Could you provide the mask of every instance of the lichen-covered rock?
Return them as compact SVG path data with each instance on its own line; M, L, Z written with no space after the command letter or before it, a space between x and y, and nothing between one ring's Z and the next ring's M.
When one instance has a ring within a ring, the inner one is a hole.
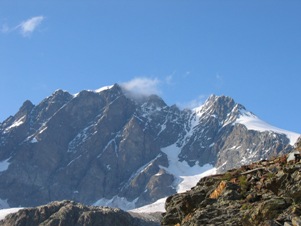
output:
M275 197L262 202L257 206L245 212L242 221L243 225L259 225L263 222L267 220L274 219L278 216L288 207L292 204L292 200L281 198Z
M301 205L301 162L291 162L287 163L285 155L268 161L263 161L244 166L240 168L229 171L224 174L215 175L201 179L195 187L185 193L177 194L168 198L166 202L166 213L163 214L162 225L167 226L175 225L184 226L209 225L237 225L241 226L258 225L262 226L293 225L300 225Z

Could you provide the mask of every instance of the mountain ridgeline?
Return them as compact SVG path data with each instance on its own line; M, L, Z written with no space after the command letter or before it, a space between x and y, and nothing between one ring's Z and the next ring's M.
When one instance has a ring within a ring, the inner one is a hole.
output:
M266 159L292 150L292 141L286 134L269 130L263 131L252 130L238 120L242 117L257 117L229 97L212 95L201 107L191 110L181 110L175 105L169 106L157 95L134 97L117 84L97 91L83 91L75 95L59 90L36 105L26 100L17 113L0 124L0 206L5 207L42 205L52 201L68 199L87 204L99 203L129 209L142 206L176 193L180 178L168 169L171 157L162 149L175 146L179 151L177 158L180 163L186 163L190 166L210 164L220 172L262 159ZM122 202L127 206L121 206Z

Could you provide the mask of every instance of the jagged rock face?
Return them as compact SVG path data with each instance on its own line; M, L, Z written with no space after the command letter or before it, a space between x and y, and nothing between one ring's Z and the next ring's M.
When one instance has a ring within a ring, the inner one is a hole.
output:
M300 150L301 150L301 136L300 136L297 141L295 145L295 149Z
M113 226L118 226L122 225L129 226L156 226L160 225L156 222L138 218L132 216L128 213L116 208L102 207L97 207L85 206L81 204L70 201L63 201L61 202L54 202L44 206L40 206L35 208L22 209L15 213L8 215L4 220L0 221L0 225L5 226L17 225L20 226L34 226L38 225L49 226L54 225L69 226L71 225L76 226L80 226L84 225L89 226L108 225Z
M166 202L166 211L161 223L166 226L177 225L187 226L198 225L234 225L238 226L261 225L266 225L270 226L279 225L299 225L295 222L300 222L301 204L301 188L300 184L301 174L300 170L301 166L300 162L293 162L287 163L285 156L269 161L263 161L226 172L228 173L207 177L201 179L196 186L189 191L169 197Z
M214 148L218 154L217 165L221 166L219 171L222 172L239 166L238 161L242 165L249 164L253 162L257 161L261 159L268 159L277 155L286 153L292 150L292 146L288 145L289 141L286 135L282 134L274 133L269 131L263 132L249 130L243 125L238 124L234 126L227 126L222 129L226 131L221 131L218 137ZM229 135L225 136L225 133Z
M242 112L246 110L242 105L236 104L232 98L223 96L219 97L211 96L202 107L196 110L192 115L195 126L188 141L184 143L179 159L184 160L193 165L197 162L202 165L207 163L211 163L219 168L218 171L223 172L227 170L241 165L246 164L262 159L266 159L276 155L289 152L293 148L289 144L289 139L283 134L279 134L271 131L261 132L253 130L248 130L246 126L235 122Z
M194 110L181 110L174 106L167 106L161 98L155 95L134 99L125 92L118 84L100 92L88 91L83 91L75 95L59 90L36 106L27 100L15 116L9 118L0 124L0 199L5 200L11 206L34 206L44 204L56 200L70 199L90 205L100 199L109 200L118 197L125 198L139 207L175 193L177 189L174 185L178 178L166 169L169 165L169 157L160 149L175 144L180 150L179 161L186 161L191 167L196 164L203 165L209 163L223 171L244 164L291 150L288 139L285 135L269 132L261 132L249 130L243 125L235 122L245 107L235 103L232 98L223 96L211 96L202 107Z

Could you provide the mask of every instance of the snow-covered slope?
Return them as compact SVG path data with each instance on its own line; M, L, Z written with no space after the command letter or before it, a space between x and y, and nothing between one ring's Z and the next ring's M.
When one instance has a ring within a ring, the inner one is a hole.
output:
M178 187L177 193L181 193L187 191L185 190L189 190L196 185L199 180L204 177L216 174L216 168L213 167L209 165L202 167L201 166L199 170L195 169L198 167L195 167L194 171L193 169L194 173L190 172L189 168L188 167L188 171L181 171L183 170L183 166L177 165L173 165L171 168L172 171L177 174L178 180L179 178L178 183L174 183L176 184L174 185ZM134 212L146 213L159 212L165 212L165 202L167 197L158 200L153 203L144 206L139 208L133 209L129 209L129 211ZM185 169L188 165L184 164ZM182 175L187 175L187 174L191 176L184 176Z
M10 158L2 161L0 161L0 172L2 172L8 169L8 168L10 164L9 162Z
M20 210L21 209L23 208L9 208L7 209L0 209L0 221L4 219L8 214L14 213Z
M182 149L175 144L172 145L161 150L167 155L168 159L169 166L167 167L161 167L164 169L175 177L174 185L173 185L178 193L184 192L192 187L204 176L209 174L213 174L216 172L216 168L212 165L210 164L206 164L200 167L198 163L197 163L193 166L189 166L187 162L185 161L180 162L178 156Z
M237 123L242 124L246 126L248 130L253 130L261 132L270 131L281 134L285 134L290 141L290 144L293 145L295 144L300 134L285 130L278 128L267 123L260 119L255 115L245 110L241 110L241 114L238 119L234 122Z

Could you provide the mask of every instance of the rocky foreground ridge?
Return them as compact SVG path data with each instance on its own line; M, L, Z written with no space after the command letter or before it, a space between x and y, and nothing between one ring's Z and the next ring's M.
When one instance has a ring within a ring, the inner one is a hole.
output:
M283 225L287 226L294 225L301 225L301 162L298 160L287 161L290 155L284 155L268 161L265 160L235 169L222 174L202 178L195 187L184 193L174 195L168 198L165 205L167 211L164 215L162 225L169 226L173 225L182 226L211 225L243 225L247 226L252 225L257 225L274 226ZM299 138L295 148L297 151L301 151L301 138Z
M84 225L89 226L97 226L101 225L116 226L158 226L159 224L155 218L139 216L133 216L130 214L117 208L87 206L71 201L64 200L66 201L54 202L47 205L31 208L22 209L15 213L8 215L4 220L0 221L0 226L34 226L38 225L43 226L50 226L54 225L67 226L80 226Z

